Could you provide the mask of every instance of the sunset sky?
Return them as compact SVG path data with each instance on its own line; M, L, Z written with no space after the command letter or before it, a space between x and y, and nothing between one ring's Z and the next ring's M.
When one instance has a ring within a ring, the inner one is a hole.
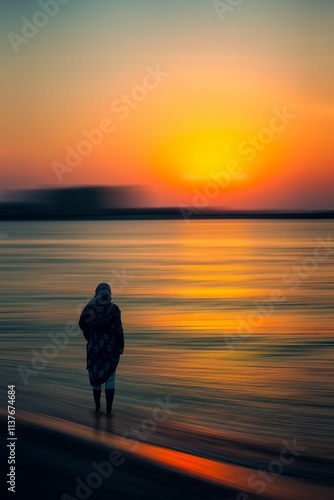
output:
M49 2L27 0L15 1L2 1L1 28L2 95L1 152L2 189L84 185L143 185L151 193L146 202L156 205L190 205L208 202L209 206L236 209L309 209L334 208L334 157L333 142L334 120L334 32L333 28L334 2L330 0L246 0L235 7L223 8L224 3L207 0L62 0L63 5L52 3L43 10L40 6ZM35 28L27 20L41 26Z

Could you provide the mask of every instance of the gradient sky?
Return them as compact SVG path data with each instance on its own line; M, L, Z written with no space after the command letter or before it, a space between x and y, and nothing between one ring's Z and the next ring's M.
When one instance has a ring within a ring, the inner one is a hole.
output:
M280 209L334 208L334 153L333 149L334 101L333 85L334 67L334 2L330 0L246 0L233 10L220 17L211 0L71 0L25 43L19 43L16 53L7 34L11 32L21 36L25 17L31 20L41 8L36 0L2 1L1 30L2 94L1 153L2 189L93 184L121 184L144 185L151 191L150 203L157 205L196 205L200 203L199 193L212 193L205 198L211 207L219 206L237 209L267 208ZM112 123L113 131L103 134L102 142L74 168L65 163L67 147L75 149L84 138L83 130L96 129L107 117ZM159 67L167 76L144 95L139 88L147 75L147 68ZM273 137L261 131L272 123L275 111L285 109L295 117L278 132L276 119ZM237 174L222 186L212 185L212 175L224 173L232 161L240 166ZM67 167L60 184L53 167L55 161ZM137 91L138 100L120 108L120 100ZM257 139L257 146L246 146L257 135L269 140L265 144Z

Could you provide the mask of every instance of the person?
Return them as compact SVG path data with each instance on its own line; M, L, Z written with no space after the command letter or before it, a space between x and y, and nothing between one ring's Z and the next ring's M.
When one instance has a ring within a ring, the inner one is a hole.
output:
M101 407L101 386L105 383L106 409L108 414L111 414L115 390L115 376L120 357L123 353L124 349L124 336L121 318L121 312L118 306L112 302L111 287L105 283L100 283L95 290L95 296L84 308L80 316L79 325L87 342L86 349L87 367L90 383L93 388L93 393L95 405L95 413L98 413Z

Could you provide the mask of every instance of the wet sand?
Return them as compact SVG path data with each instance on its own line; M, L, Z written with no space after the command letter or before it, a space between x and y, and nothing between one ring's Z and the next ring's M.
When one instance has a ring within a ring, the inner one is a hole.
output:
M64 500L83 499L128 499L149 500L154 498L180 500L208 499L217 500L225 499L244 500L259 499L312 500L320 495L323 500L333 499L334 490L316 483L309 482L304 479L281 476L279 480L269 485L265 494L257 495L247 485L247 480L254 469L207 459L168 448L141 442L139 447L133 447L134 442L123 438L113 432L113 417L109 418L102 414L98 416L91 414L92 427L44 415L40 415L22 411L18 419L16 452L17 456L17 481L15 499L27 499L27 493L37 499L60 499ZM3 410L1 414L2 429L6 426Z
M112 447L111 442L104 443L103 438L95 429L91 432L96 435L95 443L91 437L87 439L64 431L47 428L36 423L30 423L20 422L18 429L17 454L17 472L16 499L25 499L29 496L36 499L65 499L70 500L74 498L119 499L186 499L232 499L237 495L231 489L196 479L160 466L140 456L120 450L119 446ZM94 467L93 462L99 465L104 464L103 473L110 476L105 478ZM113 471L105 464L113 462ZM1 416L1 426L7 425ZM91 478L92 484L88 478L92 473L96 476ZM80 482L81 490L75 490ZM91 485L86 489L82 484Z

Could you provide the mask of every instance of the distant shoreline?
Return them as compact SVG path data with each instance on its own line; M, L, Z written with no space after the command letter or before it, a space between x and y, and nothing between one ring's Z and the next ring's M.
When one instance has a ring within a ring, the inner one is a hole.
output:
M183 220L187 221L196 220L280 220L323 220L334 219L334 211L298 211L294 212L258 211L212 211L204 210L197 213L189 207L188 212L183 215L180 209L172 208L165 208L157 209L153 208L137 209L117 209L89 212L80 211L80 212L44 212L37 210L26 210L26 212L14 213L6 213L2 210L0 217L0 221L42 221L46 220L65 221L101 221L108 220L112 221L129 220Z
M189 205L183 204L171 206L152 206L141 190L136 186L73 186L75 187L38 189L34 190L20 190L11 194L10 200L0 202L0 220L36 221L51 220L69 220L73 221L82 220L176 220L203 220L216 219L220 220L241 219L277 220L282 219L334 219L334 207L318 209L311 208L299 209L232 209L226 206L220 207L211 206L206 199L196 202L194 198Z

